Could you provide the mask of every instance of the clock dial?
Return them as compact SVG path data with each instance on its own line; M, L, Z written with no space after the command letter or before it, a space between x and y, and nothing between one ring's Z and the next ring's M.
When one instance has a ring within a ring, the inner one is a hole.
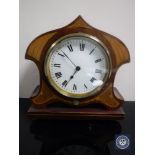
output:
M51 46L46 57L45 66L45 72L48 79L51 85L60 93L66 96L76 98L82 98L90 96L94 94L98 91L101 90L110 74L110 61L106 47L103 44L99 43L97 39L86 35L73 34L62 38L58 42Z

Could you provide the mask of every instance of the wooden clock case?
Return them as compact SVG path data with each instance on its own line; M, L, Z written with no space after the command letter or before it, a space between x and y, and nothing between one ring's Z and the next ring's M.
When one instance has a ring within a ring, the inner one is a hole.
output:
M26 55L26 59L32 60L37 66L39 70L40 76L40 85L38 94L32 97L31 98L32 103L35 107L40 108L45 108L48 104L59 103L57 102L66 103L75 107L79 107L87 105L93 103L98 103L102 105L103 105L109 109L114 109L118 108L122 105L123 101L122 97L117 90L113 87L114 83L114 79L117 71L120 66L130 61L130 58L128 50L124 44L117 38L109 34L95 28L91 26L80 16L73 21L73 22L66 26L62 28L58 29L42 34L32 41L27 50ZM108 80L101 91L97 94L94 96L82 99L75 99L66 97L57 92L54 88L51 87L46 77L45 78L44 67L44 62L46 54L48 50L52 43L53 43L61 37L72 33L80 33L78 32L88 34L97 38L105 44L109 51L112 63L112 71L110 76ZM74 104L77 103L79 104Z

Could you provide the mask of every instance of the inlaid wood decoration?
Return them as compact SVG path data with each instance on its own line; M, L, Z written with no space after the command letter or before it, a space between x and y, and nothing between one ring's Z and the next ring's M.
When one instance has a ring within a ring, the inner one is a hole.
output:
M116 73L119 67L124 64L130 61L129 52L125 45L117 38L107 33L97 29L91 26L80 16L73 21L73 22L66 26L62 28L58 29L42 34L32 41L27 50L26 55L26 59L32 60L37 66L39 70L40 76L40 85L38 94L32 97L31 100L33 105L38 108L47 106L47 104L62 103L74 107L83 107L87 105L95 104L99 104L110 109L115 109L121 106L123 102L123 99L119 93L113 86Z

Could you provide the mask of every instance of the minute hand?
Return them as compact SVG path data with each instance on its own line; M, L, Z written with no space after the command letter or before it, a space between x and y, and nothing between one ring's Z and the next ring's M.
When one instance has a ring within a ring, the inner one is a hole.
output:
M77 67L69 57L63 52L63 54L64 54L66 58L68 58L69 61L76 67Z

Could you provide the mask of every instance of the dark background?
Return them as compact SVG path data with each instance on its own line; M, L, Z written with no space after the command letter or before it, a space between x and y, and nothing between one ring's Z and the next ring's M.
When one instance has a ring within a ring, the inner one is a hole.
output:
M19 110L20 116L19 115L20 121L20 149L20 155L134 155L135 149L135 105L133 101L126 101L123 106L126 114L124 119L116 121L117 120L56 120L51 120L31 119L26 116L26 112L30 106L30 99L20 98ZM120 134L124 134L128 136L130 140L130 146L126 150L122 150L118 149L115 145L115 138Z

